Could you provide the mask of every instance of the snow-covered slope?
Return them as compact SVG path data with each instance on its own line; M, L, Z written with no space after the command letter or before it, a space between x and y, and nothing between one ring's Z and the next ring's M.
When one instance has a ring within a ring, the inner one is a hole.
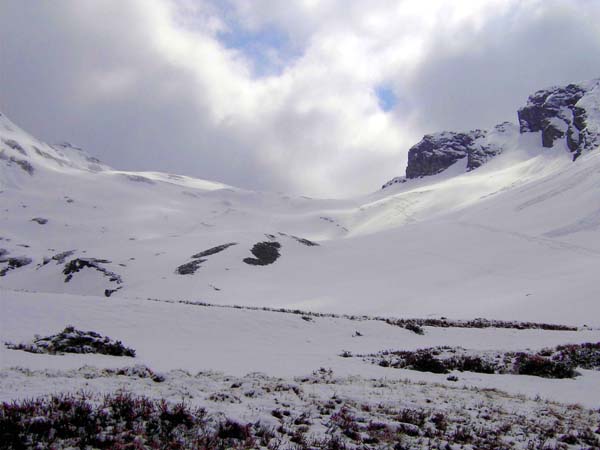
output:
M600 79L564 86L556 86L540 90L529 96L527 104L517 111L519 134L529 135L534 133L544 148L553 148L556 142L565 144L575 160L585 152L595 150L600 144ZM446 131L425 135L421 141L409 149L405 176L392 179L383 185L383 189L398 183L403 183L410 179L420 178L438 174L446 170L460 160L466 161L466 172L476 169L503 152L512 148L512 137L517 127L509 122L504 122L488 130L474 130L466 132L452 132Z
M47 145L26 133L0 114L0 344L0 402L81 391L91 399L122 391L203 408L213 417L235 420L263 435L262 448L297 448L298 442L317 442L311 448L326 448L327 438L339 439L345 448L389 448L401 442L403 448L443 447L535 448L545 445L596 448L600 440L597 409L600 404L598 353L600 346L600 151L592 145L600 127L598 84L588 83L585 90L555 88L534 94L520 114L521 125L504 124L489 131L436 134L416 145L411 162L413 171L368 196L338 200L248 191L213 182L159 172L126 172L113 169L71 144ZM120 339L130 352L125 356L87 353L82 340L70 354L36 353L32 341L61 333ZM398 352L435 358L466 356L463 365L437 371L427 357L409 367L392 364ZM450 320L478 318L539 322L535 324ZM410 414L424 419L410 423ZM46 420L34 414L33 424ZM263 426L274 434L265 438Z
M47 336L71 324L85 330L93 330L119 339L136 350L136 359L87 354L44 355L11 350L0 345L0 368L21 367L36 370L71 370L88 364L101 368L114 368L126 365L143 364L161 373L178 368L193 373L212 370L236 376L260 371L279 378L307 375L322 368L332 369L337 376L360 375L364 377L398 378L457 385L446 380L447 375L382 367L368 363L359 358L340 357L344 351L357 355L392 349L412 350L440 345L465 347L473 350L534 351L562 344L600 341L600 330L559 331L534 329L464 328L424 327L424 336L382 321L359 318L351 320L346 317L309 317L298 314L153 301L113 298L109 301L101 297L48 294L18 293L11 292L1 300L3 314L0 318L0 336L4 341L25 342L37 334ZM593 408L600 405L600 390L593 389L600 381L600 371L582 370L584 376L573 379L547 379L531 376L502 374L460 373L458 385L496 388L516 394L537 395L567 403L579 402ZM0 400L12 397L17 386L7 390L9 381L0 376ZM17 387L27 398L33 394L30 387ZM45 394L58 388L51 384L41 389Z
M600 325L600 286L596 280L600 257L600 152L589 149L574 161L566 140L557 140L552 148L543 148L539 132L520 133L517 126L507 124L485 137L487 144L494 141L503 149L475 170L465 171L469 158L459 159L439 174L409 180L357 199L331 200L246 191L217 183L170 174L115 171L71 145L49 146L26 134L4 116L0 116L0 264L2 289L124 297L201 300L213 303L289 307L320 311L411 316L484 317ZM276 260L263 266L265 251ZM590 114L586 128L594 128Z

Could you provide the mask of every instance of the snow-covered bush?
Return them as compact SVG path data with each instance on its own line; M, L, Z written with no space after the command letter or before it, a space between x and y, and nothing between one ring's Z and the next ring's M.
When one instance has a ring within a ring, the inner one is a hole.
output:
M522 375L530 375L548 378L572 378L577 375L576 368L580 367L586 369L600 369L600 343L584 343L561 346L551 349L544 349L537 353L513 352L483 352L471 351L458 347L438 347L421 349L414 351L384 351L374 354L361 356L366 360L382 367L389 367L436 373L447 373L453 370L492 374L497 373L508 373ZM348 353L340 355L345 357L360 356Z
M68 326L61 333L46 337L37 337L30 343L5 343L6 347L10 349L26 351L32 353L46 353L50 354L71 353L94 353L115 356L122 356L135 357L135 350L124 346L120 340L113 341L108 337L102 336L98 333L91 331L84 331L76 330L73 326Z

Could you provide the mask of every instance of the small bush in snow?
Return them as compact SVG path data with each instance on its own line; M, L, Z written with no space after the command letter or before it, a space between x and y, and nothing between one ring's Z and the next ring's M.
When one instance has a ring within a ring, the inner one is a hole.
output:
M32 353L46 353L50 354L73 353L92 353L103 354L113 356L120 356L135 357L135 350L124 346L121 341L114 341L95 332L91 331L84 331L76 330L73 326L68 326L61 332L53 336L35 338L32 343L23 343L17 344L9 343L5 343L6 347L10 349L26 351Z
M500 373L506 373L537 376L549 378L572 378L577 376L576 367L587 369L600 369L600 343L577 344L560 346L553 349L546 349L534 354L519 352L484 352L468 351L459 347L440 347L421 349L414 351L384 351L374 354L362 356L369 361L382 367L388 367L406 369L444 374L454 370L489 374ZM347 352L339 356L352 357L351 353Z
M424 331L422 327L416 323L414 322L408 322L405 326L406 329L415 333L419 335L423 335L424 333Z
M519 353L516 358L515 367L514 371L518 374L538 376L548 378L573 378L576 374L574 367L567 363L553 360L539 355L531 355L524 353Z

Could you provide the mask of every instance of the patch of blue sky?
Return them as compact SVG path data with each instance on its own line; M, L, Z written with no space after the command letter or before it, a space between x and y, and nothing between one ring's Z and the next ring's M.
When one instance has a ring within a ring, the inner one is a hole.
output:
M273 26L265 27L258 30L248 30L231 23L226 31L218 33L217 37L224 46L238 51L243 55L252 63L254 75L257 77L261 77L280 74L293 60L299 56L299 52L294 49L288 35L282 30Z
M378 99L379 106L382 110L387 112L393 110L398 103L398 98L391 87L386 85L380 85L375 88L375 93Z

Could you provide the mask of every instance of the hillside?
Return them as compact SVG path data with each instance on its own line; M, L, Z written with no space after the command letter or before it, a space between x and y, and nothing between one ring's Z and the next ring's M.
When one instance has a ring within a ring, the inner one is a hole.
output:
M410 150L406 176L394 179L378 191L352 199L322 199L243 190L215 182L159 172L129 172L113 169L72 144L50 145L37 140L0 114L0 381L0 448L155 448L288 448L292 449L465 448L600 448L600 289L597 272L600 260L600 174L598 81L536 92L519 112L520 125L506 123L489 130L430 134Z
M552 148L543 147L541 133L506 124L485 134L486 148L496 148L479 167L468 170L473 158L458 159L438 174L411 178L361 198L330 200L247 191L212 182L172 174L116 171L71 145L51 146L38 141L1 116L0 130L2 146L0 155L2 276L0 283L4 289L142 298L203 300L211 303L288 307L319 311L407 316L487 317L501 319L537 320L599 325L597 270L600 252L597 175L600 170L600 153L588 147L575 161L566 137L555 141ZM252 253L254 245L281 255L264 266ZM586 130L594 129L594 109L590 105ZM577 104L590 103L593 96L586 95Z

